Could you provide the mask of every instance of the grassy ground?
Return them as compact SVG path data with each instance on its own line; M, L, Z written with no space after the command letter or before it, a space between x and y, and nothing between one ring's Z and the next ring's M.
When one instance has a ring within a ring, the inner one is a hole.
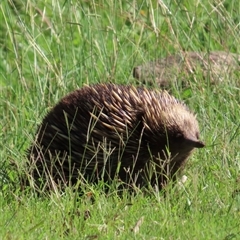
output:
M169 186L164 196L153 191L149 194L138 193L132 197L130 193L124 193L120 198L112 186L110 193L104 194L100 187L87 186L82 198L69 188L64 195L52 194L46 197L38 197L33 193L22 193L17 178L18 172L12 168L13 163L20 170L26 160L24 153L33 138L37 125L49 109L65 94L87 83L105 82L128 83L137 84L132 76L132 68L137 65L173 53L185 50L192 51L201 51L220 50L240 53L240 4L238 0L194 1L189 0L177 1L173 0L163 1L115 1L111 0L59 1L54 0L38 1L9 0L1 2L0 7L0 127L1 146L0 157L0 239L7 239L192 239L240 239L240 193L232 194L240 185L237 181L240 174L240 107L239 74L225 76L223 83L212 86L199 75L187 90L179 88L174 89L173 94L187 103L197 114L200 123L202 139L206 142L207 147L196 152L189 162L185 171L188 179L184 187ZM89 193L95 197L92 203Z

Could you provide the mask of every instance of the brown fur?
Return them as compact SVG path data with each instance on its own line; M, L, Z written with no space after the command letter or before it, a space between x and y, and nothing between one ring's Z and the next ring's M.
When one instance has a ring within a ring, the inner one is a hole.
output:
M164 91L153 90L110 84L99 84L91 86L87 86L73 92L66 96L47 114L38 130L35 140L28 152L30 173L39 186L38 178L42 178L44 184L50 185L54 182L75 184L77 180L83 178L95 182L101 179L106 181L116 176L126 183L142 186L149 180L153 185L157 183L160 189L184 164L194 149L205 146L199 139L199 127L195 117L186 106ZM152 167L157 171L157 177L151 177L149 172Z

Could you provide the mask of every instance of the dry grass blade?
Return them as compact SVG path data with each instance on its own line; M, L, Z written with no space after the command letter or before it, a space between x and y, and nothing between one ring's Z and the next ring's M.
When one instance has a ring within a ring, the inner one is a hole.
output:
M137 222L133 228L131 229L133 233L134 232L136 234L139 232L140 228L143 223L144 219L143 215Z

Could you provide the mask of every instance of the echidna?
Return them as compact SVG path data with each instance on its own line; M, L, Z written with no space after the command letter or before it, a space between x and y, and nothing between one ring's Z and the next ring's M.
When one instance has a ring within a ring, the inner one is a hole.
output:
M111 84L99 84L91 86L86 86L67 95L51 110L43 120L37 132L35 140L28 152L28 156L30 164L29 168L34 180L38 185L42 183L50 187L53 182L57 183L73 184L84 179L96 183L99 179L107 181L116 177L126 184L135 184L140 187L149 183L153 185L157 184L159 188L166 184L167 180L175 175L178 169L182 167L194 149L204 147L204 143L199 138L199 130L198 123L195 117L186 106L165 91Z

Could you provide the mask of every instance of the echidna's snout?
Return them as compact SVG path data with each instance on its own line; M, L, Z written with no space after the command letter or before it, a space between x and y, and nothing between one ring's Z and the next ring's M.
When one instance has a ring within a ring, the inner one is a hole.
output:
M205 145L202 141L194 137L195 138L188 137L186 140L187 144L193 148L203 148Z
M195 148L201 148L205 147L205 144L201 141L199 141L195 143Z

